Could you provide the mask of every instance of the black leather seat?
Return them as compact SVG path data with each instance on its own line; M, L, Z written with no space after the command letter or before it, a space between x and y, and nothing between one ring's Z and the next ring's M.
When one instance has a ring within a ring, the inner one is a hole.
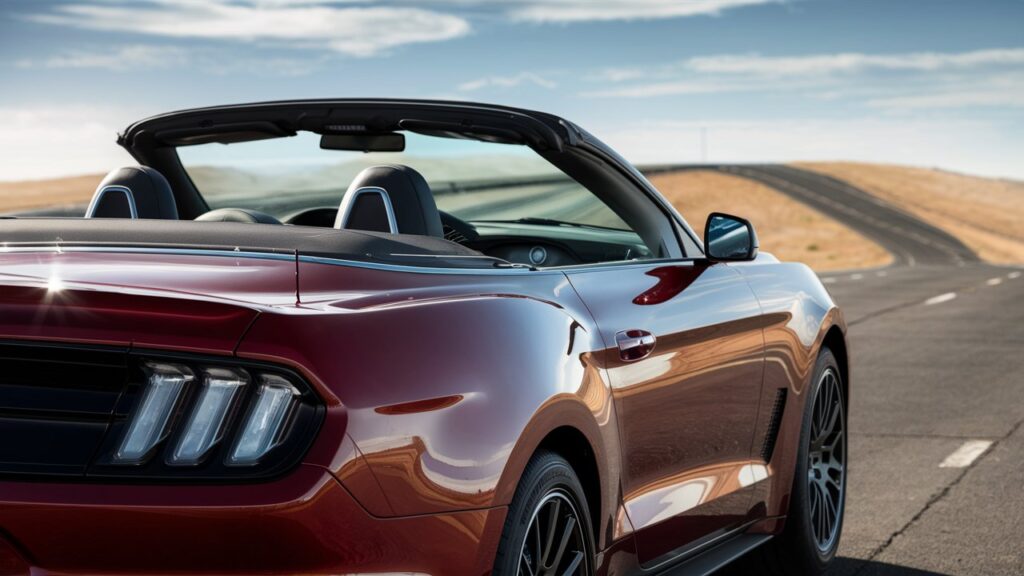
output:
M443 238L444 234L441 219L432 193L424 177L414 169L403 165L383 165L366 168L355 177L343 197L335 222L335 228L431 236Z
M114 169L100 183L86 212L86 218L129 218L178 220L178 213L173 193L167 180L155 169L142 166Z

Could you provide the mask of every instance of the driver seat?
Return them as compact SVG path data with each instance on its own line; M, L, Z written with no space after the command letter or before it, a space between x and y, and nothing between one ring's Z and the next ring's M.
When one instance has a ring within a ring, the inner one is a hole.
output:
M441 219L432 193L424 177L414 169L403 165L380 165L366 168L354 178L342 199L334 225L335 229L361 230L397 234L412 234L443 238L444 234Z

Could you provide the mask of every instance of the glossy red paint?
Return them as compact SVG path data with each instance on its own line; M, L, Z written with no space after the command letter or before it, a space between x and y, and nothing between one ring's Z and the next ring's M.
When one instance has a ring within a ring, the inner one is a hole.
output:
M590 445L596 472L593 507L600 573L634 573L715 535L752 521L750 530L779 531L792 480L799 411L816 354L830 330L843 330L842 318L824 290L812 288L808 269L763 258L755 264L626 265L571 271L497 270L488 274L382 269L316 262L223 255L122 254L86 252L0 253L0 338L109 343L223 354L289 366L307 378L326 406L325 422L299 468L270 482L193 486L0 480L0 554L0 566L33 567L38 572L227 572L488 574L507 510L530 455L555 431L573 429ZM792 395L771 463L758 458L774 392L784 386ZM620 361L614 335L627 327L647 330L658 337L652 354L637 362ZM58 270L61 282L55 292L50 280Z
M295 261L228 257L137 254L43 250L29 253L0 252L0 339L38 339L96 344L127 345L209 353L230 353L262 307L295 304Z
M314 465L302 465L285 479L269 483L223 486L124 486L3 482L2 522L41 574L74 572L113 573L199 571L207 573L293 573L322 574L409 572L440 574L487 574L504 518L503 508L385 520L374 517L361 508L329 472Z
M638 264L616 270L570 272L570 280L589 305L606 340L613 342L616 326L637 326L657 336L657 346L650 356L638 362L621 362L617 350L608 355L607 367L620 428L624 466L622 480L624 505L637 535L640 562L655 565L686 543L738 526L748 518L752 495L734 476L749 461L764 367L760 309L753 292L730 266L680 266L682 273ZM652 275L671 278L688 278L689 285L675 297L657 305L637 304L633 296L648 286ZM632 300L634 306L622 306L620 302Z

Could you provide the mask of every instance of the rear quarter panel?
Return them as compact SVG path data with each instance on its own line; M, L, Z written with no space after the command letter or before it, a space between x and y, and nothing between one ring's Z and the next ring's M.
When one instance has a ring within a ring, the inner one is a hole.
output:
M530 456L548 433L561 426L572 426L585 435L596 457L606 514L599 525L605 530L616 507L617 463L618 442L608 387L597 353L604 347L588 313L562 273L501 271L493 274L447 274L385 271L304 262L300 264L300 305L294 309L262 314L240 344L238 355L290 364L303 371L321 391L329 405L326 428L306 459L331 469L374 516L398 516L509 505L520 476ZM345 430L346 440L339 449L336 432Z

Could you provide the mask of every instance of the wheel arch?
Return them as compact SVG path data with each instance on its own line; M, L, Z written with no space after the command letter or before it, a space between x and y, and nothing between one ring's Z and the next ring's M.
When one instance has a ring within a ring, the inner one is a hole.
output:
M601 503L601 487L600 483L601 473L598 467L594 450L586 436L576 428L569 426L560 426L547 434L534 452L548 451L557 454L566 460L576 473L583 488L591 523L595 536L600 533Z
M527 464L538 452L551 451L566 459L575 471L583 487L596 544L599 550L610 541L614 515L617 505L618 491L611 489L618 485L618 478L612 478L613 472L619 469L617 428L614 424L609 397L599 410L585 403L576 394L563 394L547 402L534 416L526 427L508 459L495 495L495 502L507 505L512 502Z
M849 362L849 357L848 348L845 335L842 330L838 325L832 325L827 331L822 343L822 347L826 347L833 353L839 368L842 386L843 400L848 408L850 403Z

